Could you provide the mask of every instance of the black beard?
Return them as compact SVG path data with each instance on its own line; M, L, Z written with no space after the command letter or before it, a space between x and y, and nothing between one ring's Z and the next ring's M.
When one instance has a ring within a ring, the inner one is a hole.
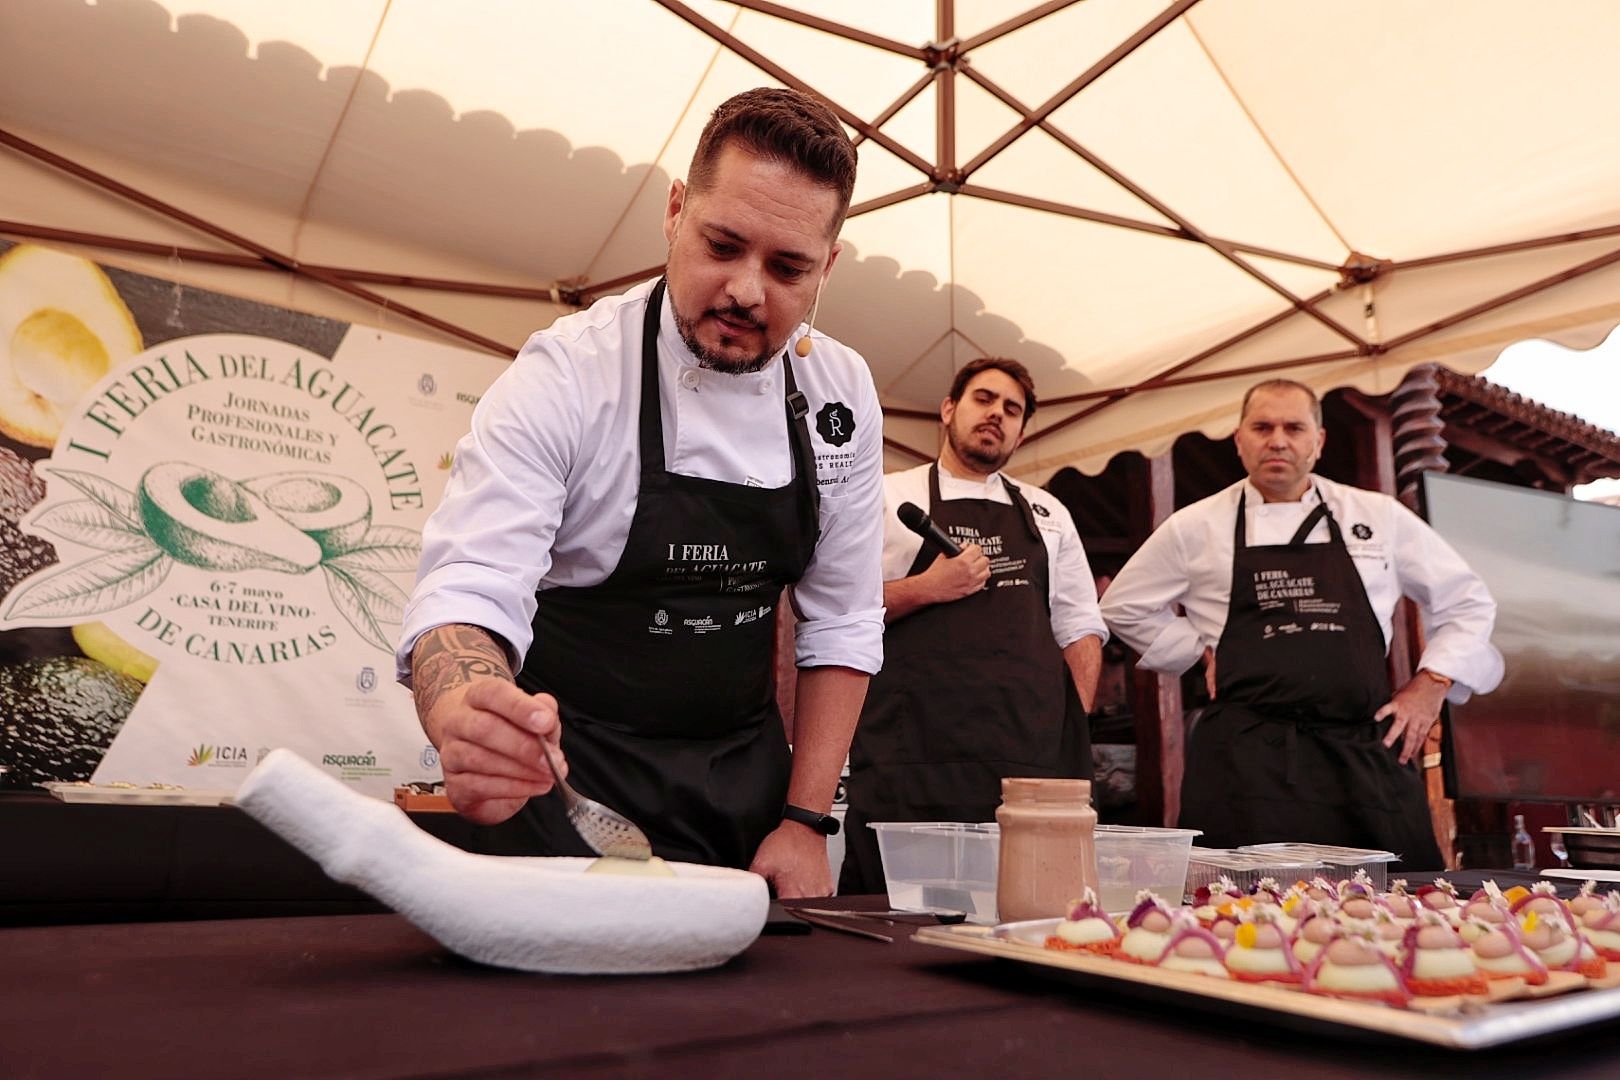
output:
M695 335L695 322L684 317L672 302L671 306L680 338L689 350L698 359L700 367L728 374L739 375L753 373L763 370L778 351L778 347L770 347L751 358L740 360L732 360L701 344ZM746 312L733 310L716 313L734 317L749 318Z
M968 444L959 438L953 425L947 425L947 438L953 451L959 459L985 468L986 472L997 472L1011 457L1011 452L1000 454L978 448L976 445Z

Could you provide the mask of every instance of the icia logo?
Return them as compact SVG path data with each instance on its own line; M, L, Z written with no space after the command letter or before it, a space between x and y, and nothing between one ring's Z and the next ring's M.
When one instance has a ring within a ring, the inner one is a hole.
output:
M362 668L356 678L355 683L358 690L363 693L370 693L377 687L377 676L374 668L367 666Z
M245 747L222 745L210 745L200 744L193 748L187 761L187 767L238 768L246 768L249 764L249 753Z
M436 382L433 376L429 373L423 373L419 378L417 385L419 392L426 397L432 397L436 392Z

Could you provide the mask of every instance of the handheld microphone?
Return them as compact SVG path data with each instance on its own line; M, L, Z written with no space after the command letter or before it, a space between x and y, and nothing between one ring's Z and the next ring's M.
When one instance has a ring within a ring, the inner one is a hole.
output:
M924 511L914 503L904 502L897 509L897 515L902 524L923 538L926 543L931 543L947 556L953 558L961 554L962 547L947 533Z

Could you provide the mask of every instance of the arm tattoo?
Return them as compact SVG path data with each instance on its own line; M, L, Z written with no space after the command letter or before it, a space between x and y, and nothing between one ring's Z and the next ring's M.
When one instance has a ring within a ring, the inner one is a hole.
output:
M492 677L513 681L513 675L503 647L491 633L479 627L465 624L448 624L436 627L423 634L414 647L412 658L412 686L419 718L425 718L436 703L448 691L481 678Z

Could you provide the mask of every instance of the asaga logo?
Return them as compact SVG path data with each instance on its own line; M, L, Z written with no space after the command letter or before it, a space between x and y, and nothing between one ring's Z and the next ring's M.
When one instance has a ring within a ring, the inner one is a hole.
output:
M186 763L188 767L245 768L249 766L249 756L247 748L223 745L199 745L193 748Z
M1354 537L1359 540L1366 541L1371 539L1373 535L1373 530L1367 524L1358 522L1353 525L1351 530Z
M419 392L425 397L432 397L437 391L436 381L432 375L424 372L419 378L417 385Z
M363 693L370 693L376 688L378 680L374 668L367 666L361 669L355 680L356 688Z
M1051 513L1049 509L1039 503L1031 502L1030 507L1032 512L1039 517L1050 517Z

